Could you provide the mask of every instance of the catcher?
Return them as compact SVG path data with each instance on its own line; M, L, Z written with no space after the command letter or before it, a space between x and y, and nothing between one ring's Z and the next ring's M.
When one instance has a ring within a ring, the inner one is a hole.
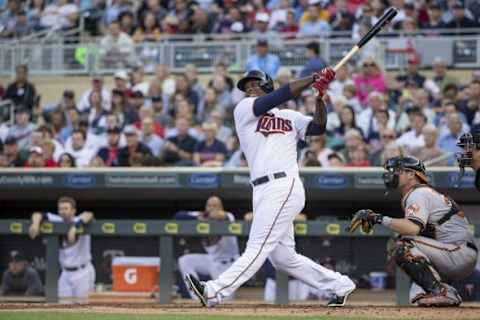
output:
M476 172L475 185L478 191L480 191L480 133L473 134L465 133L458 139L457 145L463 150L457 154L457 159L461 172L459 180L463 177L465 167L472 167Z
M364 209L356 212L347 231L353 232L360 227L367 233L373 230L374 224L381 224L399 234L392 253L397 264L414 282L410 290L410 302L419 306L432 307L459 306L462 301L456 290L446 283L453 280L460 280L466 277L474 270L477 259L478 250L474 243L474 238L469 229L469 223L460 207L450 198L436 191L428 184L424 164L418 159L408 156L388 159L384 167L388 171L382 175L387 189L398 189L402 196L402 207L405 213L405 218L393 218L376 213L368 209Z

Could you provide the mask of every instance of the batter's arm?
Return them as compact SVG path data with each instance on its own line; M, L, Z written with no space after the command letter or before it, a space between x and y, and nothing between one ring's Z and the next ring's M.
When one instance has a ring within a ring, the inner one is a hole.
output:
M282 86L282 87L256 99L255 100L253 106L253 111L255 116L258 117L264 114L273 108L293 99L300 94L303 90L307 89L310 85L314 83L314 76L312 75L292 81L287 85Z
M316 97L316 107L313 119L308 125L306 133L307 137L308 136L322 135L326 130L327 118L327 114L325 104L321 96Z

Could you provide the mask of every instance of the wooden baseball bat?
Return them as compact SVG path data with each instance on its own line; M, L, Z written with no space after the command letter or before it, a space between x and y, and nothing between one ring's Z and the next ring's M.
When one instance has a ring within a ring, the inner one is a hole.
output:
M381 29L395 17L398 12L394 7L390 7L382 16L377 22L368 32L364 37L362 37L354 47L335 65L334 70L337 71L348 61L350 60L353 55L357 52L369 41L377 34L379 33Z

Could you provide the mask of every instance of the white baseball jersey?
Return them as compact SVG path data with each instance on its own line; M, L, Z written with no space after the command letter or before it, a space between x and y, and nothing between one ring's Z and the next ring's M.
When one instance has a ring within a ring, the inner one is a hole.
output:
M74 244L69 244L66 238L61 239L59 258L60 264L63 267L79 267L86 264L90 263L91 259L91 236L88 234L79 236ZM48 220L51 222L64 222L64 220L58 215L51 213L47 213ZM81 218L77 216L74 219L75 223Z
M218 236L214 237L208 237L202 241L205 251L209 254L213 261L218 262L227 261L232 262L232 259L236 259L239 255L238 242L236 236ZM225 212L227 219L231 222L235 221L234 215L229 212Z
M253 105L256 97L247 97L240 101L234 110L234 119L237 133L242 151L244 153L250 169L250 175L252 180L263 176L281 171L293 174L298 174L297 153L297 143L300 139L304 140L307 127L312 118L292 110L275 108L272 109L264 115L256 117L253 112Z

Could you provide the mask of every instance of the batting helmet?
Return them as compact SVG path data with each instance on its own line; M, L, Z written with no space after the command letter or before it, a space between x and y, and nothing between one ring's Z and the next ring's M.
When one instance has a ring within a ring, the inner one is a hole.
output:
M397 188L399 181L399 172L404 169L413 171L419 180L423 183L428 183L428 180L424 163L420 160L414 157L410 156L401 156L397 157L394 157L387 160L384 167L388 172L384 173L383 176L384 182L387 188Z
M256 80L260 81L260 88L266 93L273 91L274 87L273 81L271 77L266 73L262 71L258 70L251 70L244 74L244 76L239 80L237 84L237 88L242 91L245 92L245 86L248 81L252 80Z

